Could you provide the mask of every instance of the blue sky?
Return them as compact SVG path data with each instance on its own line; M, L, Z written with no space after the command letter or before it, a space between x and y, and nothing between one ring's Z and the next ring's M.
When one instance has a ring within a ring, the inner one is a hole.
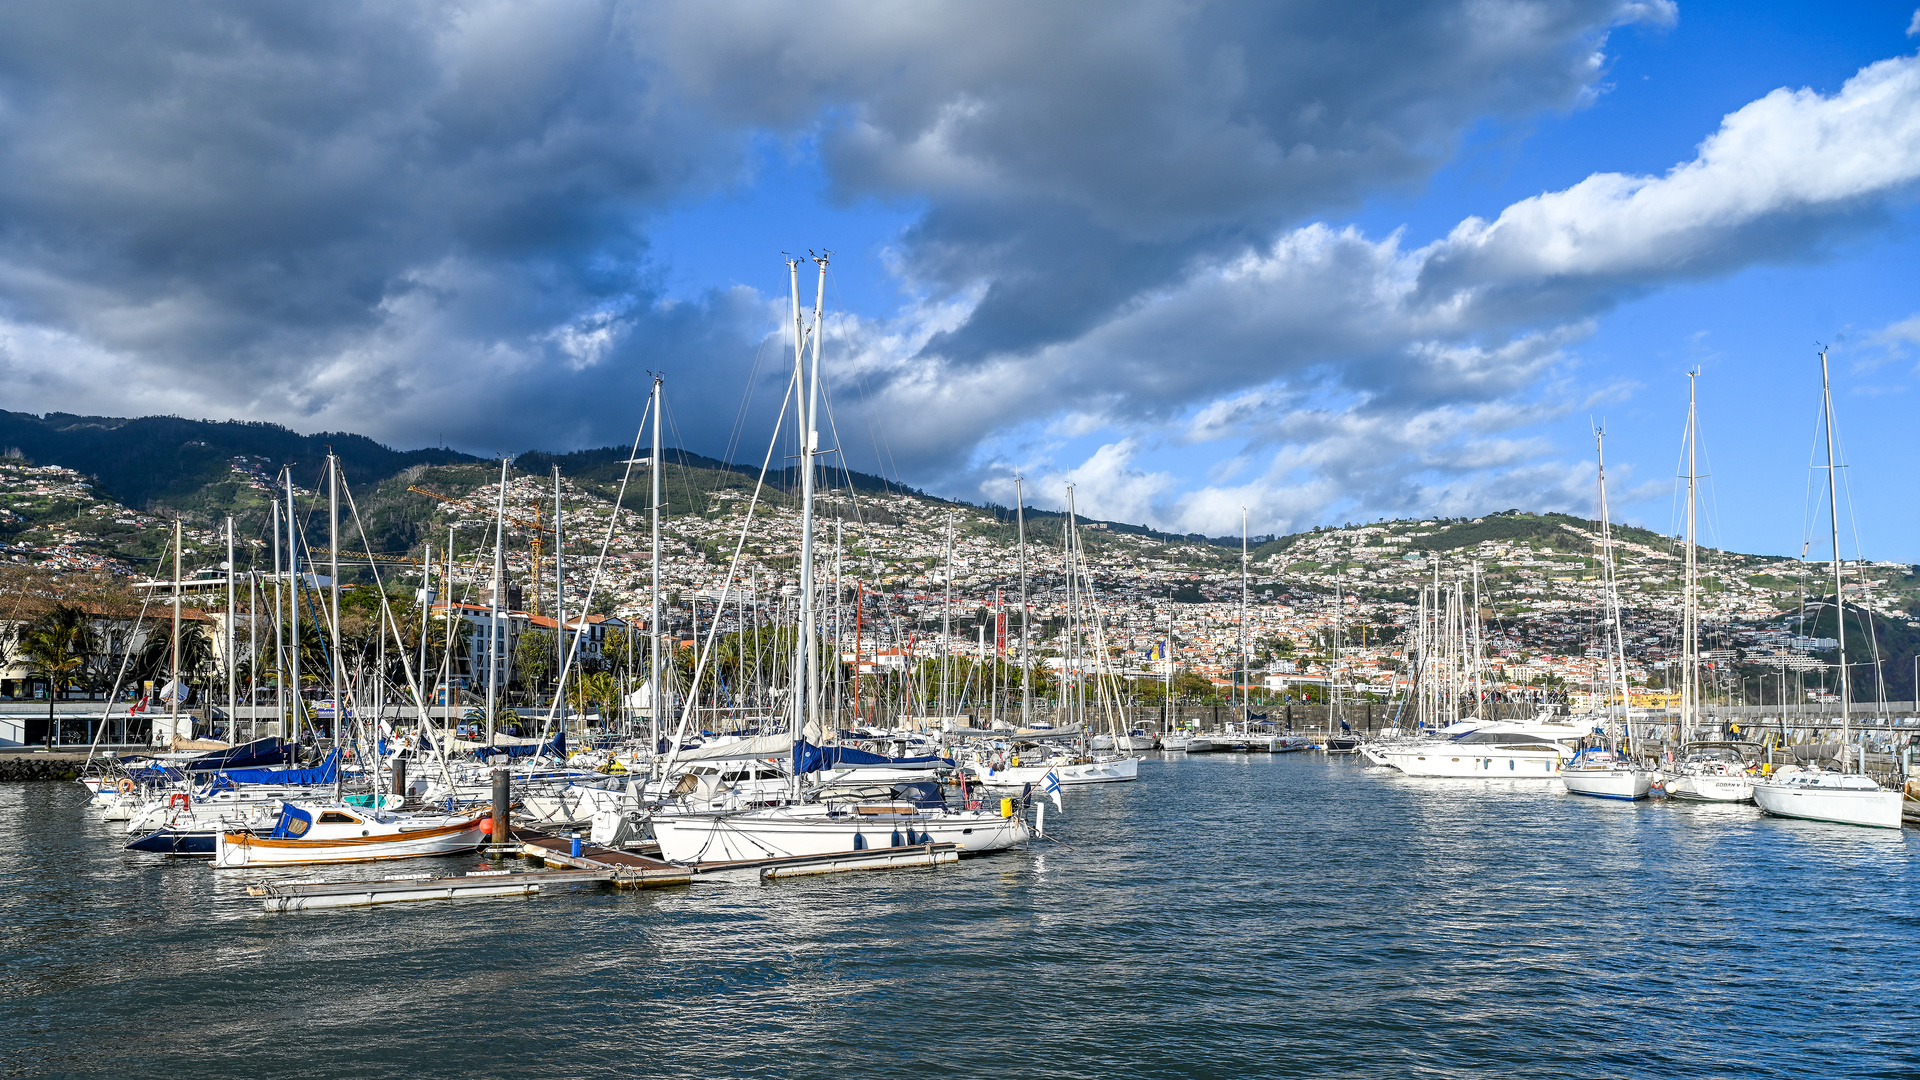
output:
M1920 25L1909 3L1824 6L1597 0L1098 5L828 3L789 12L752 3L415 3L269 11L217 3L164 19L135 4L0 12L0 394L16 409L253 418L489 452L599 445L630 440L651 370L665 371L680 442L757 459L780 388L786 254L830 248L828 378L849 463L957 498L1009 500L1018 473L1032 502L1058 506L1070 481L1088 513L1180 530L1269 532L1382 517L1592 506L1592 424L1604 424L1617 515L1671 530L1688 368L1699 367L1709 540L1748 551L1824 553L1807 495L1818 411L1816 341L1830 344L1849 491L1846 553L1920 561L1920 491L1903 474L1920 345L1915 228L1920 218Z

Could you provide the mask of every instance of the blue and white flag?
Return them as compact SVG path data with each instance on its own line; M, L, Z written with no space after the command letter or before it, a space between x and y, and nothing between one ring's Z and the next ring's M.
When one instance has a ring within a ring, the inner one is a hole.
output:
M1063 810L1061 791L1061 785L1055 771L1050 769L1044 780L1044 789L1046 794L1052 798L1057 810Z

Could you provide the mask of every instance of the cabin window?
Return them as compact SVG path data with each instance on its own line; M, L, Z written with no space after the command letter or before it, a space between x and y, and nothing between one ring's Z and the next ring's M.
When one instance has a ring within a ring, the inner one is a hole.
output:
M318 818L319 823L342 824L359 823L359 820L341 812L329 811L324 813Z

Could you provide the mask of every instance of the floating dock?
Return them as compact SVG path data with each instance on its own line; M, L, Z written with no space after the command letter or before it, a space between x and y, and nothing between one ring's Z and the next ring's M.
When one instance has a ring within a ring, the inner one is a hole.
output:
M573 839L522 831L515 833L523 856L541 859L548 866L607 872L616 886L641 888L683 884L693 881L755 881L848 872L932 867L959 861L960 847L956 844L925 844L818 855L701 863L689 868L630 850L617 850L582 842L577 856L572 854ZM640 850L657 852L657 845L648 845Z
M695 880L735 881L767 880L838 873L932 867L959 862L961 846L952 843L930 844L883 848L823 855L799 856L728 862L709 862L698 864L695 869Z
M446 876L410 875L355 881L267 883L247 886L249 894L262 900L263 909L269 913L421 901L538 894L543 886L597 885L611 880L611 873L589 870L569 870L552 872L475 871L467 874Z
M578 856L572 853L575 842L572 838L557 836L517 829L514 836L522 856L540 860L549 866L605 874L608 882L619 888L653 888L688 884L694 877L694 870L630 851L613 849L585 842L580 843Z

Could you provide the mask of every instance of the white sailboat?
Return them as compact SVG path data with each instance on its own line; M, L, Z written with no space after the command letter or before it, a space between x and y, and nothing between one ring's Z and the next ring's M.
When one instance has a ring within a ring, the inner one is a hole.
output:
M1871 827L1902 828L1902 791L1885 789L1864 774L1789 766L1768 777L1753 780L1753 798L1761 810L1773 815ZM1839 543L1832 403L1826 349L1820 352L1831 531L1833 577L1842 729L1841 754L1846 756L1851 739L1851 681L1847 661L1843 568Z
M1610 722L1607 727L1628 750L1624 753L1612 749L1590 748L1581 750L1563 766L1561 777L1565 789L1572 794L1616 800L1635 801L1650 796L1655 774L1633 759L1634 736L1624 640L1623 615L1619 601L1612 549L1609 508L1606 496L1604 465L1604 433L1596 430L1597 465L1596 502L1606 619L1613 631L1607 644L1611 662L1605 680L1618 686L1621 709L1621 728L1615 733ZM1692 483L1689 479L1689 551L1692 543ZM1690 406L1689 435L1691 448L1692 411Z
M1698 373L1689 373L1690 389L1687 431L1688 475L1683 594L1680 718L1679 735L1683 745L1692 746L1694 719L1698 713L1699 642L1697 592L1697 544L1695 536L1697 513L1697 410L1692 381ZM1753 802L1753 786L1744 761L1737 755L1696 748L1661 774L1664 795L1681 801L1735 803Z
M665 859L683 864L853 852L878 847L952 843L968 854L1005 849L1027 841L1033 834L1022 813L1009 802L1005 813L973 805L958 810L945 805L937 785L908 785L911 797L841 802L806 797L796 774L790 800L783 805L719 812L663 807L654 811L650 823ZM795 352L792 382L798 409L801 540L800 560L799 657L790 714L790 751L797 760L801 741L823 730L820 659L816 638L814 563L814 498L823 306L828 259L814 257L820 273L810 332L801 317L797 260L789 260ZM696 661L693 684L698 687L705 651ZM809 332L812 338L810 371L806 363ZM692 713L691 698L682 718L682 728ZM674 736L677 747L684 731Z

